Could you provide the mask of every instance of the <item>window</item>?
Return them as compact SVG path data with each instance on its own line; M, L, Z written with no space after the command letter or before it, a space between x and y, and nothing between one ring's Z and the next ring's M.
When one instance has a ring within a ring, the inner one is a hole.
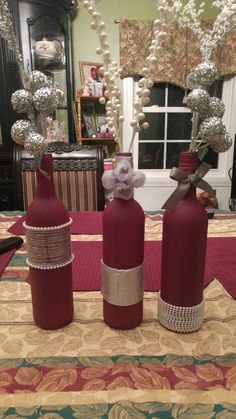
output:
M189 108L183 104L184 90L176 86L162 83L158 83L151 88L150 103L143 110L145 114L145 120L150 124L147 130L142 129L139 135L138 142L138 168L143 170L168 169L178 165L178 157L181 151L188 150L191 136L192 114ZM210 151L208 153L207 160L214 168L218 168L218 155L209 147Z
M189 147L190 136L188 136L189 124L191 125L191 111L183 105L184 90L171 85L163 83L154 85L151 94L151 102L145 108L146 120L153 118L149 130L143 130L134 138L133 149L134 170L140 168L146 175L145 186L135 189L135 197L145 210L154 211L160 208L177 185L170 177L170 166L178 164L177 157L182 147ZM213 165L213 167L204 178L217 192L218 201L220 209L228 209L228 201L230 196L231 184L228 172L233 163L233 146L225 153L216 154L210 148L203 160ZM225 106L225 113L223 119L227 129L233 139L236 131L236 120L235 116L236 108L236 77L226 78L211 85L210 96L222 97ZM130 122L133 118L133 105L136 98L136 91L138 84L130 77L125 77L123 81L123 113L125 117L123 128L123 150L128 152L132 135Z

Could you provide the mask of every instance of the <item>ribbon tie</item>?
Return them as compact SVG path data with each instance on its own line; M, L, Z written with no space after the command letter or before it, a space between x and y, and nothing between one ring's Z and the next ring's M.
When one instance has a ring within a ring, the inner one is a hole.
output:
M211 186L207 182L202 179L210 169L212 166L204 162L203 161L194 174L191 174L185 171L180 170L179 168L173 167L170 174L170 178L174 180L178 181L178 185L174 191L170 196L165 203L162 208L164 209L173 210L181 199L183 198L190 188L191 183L192 184L201 189L207 192L211 195L215 196L215 192Z

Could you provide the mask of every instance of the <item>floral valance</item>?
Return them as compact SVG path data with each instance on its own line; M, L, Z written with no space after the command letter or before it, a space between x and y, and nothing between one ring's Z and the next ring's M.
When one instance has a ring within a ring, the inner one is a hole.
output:
M187 28L182 29L177 26L176 22L172 21L168 23L168 36L163 47L163 51L158 59L158 68L155 78L155 82L168 82L186 89L186 77L202 60L200 50L200 43L193 33ZM149 53L148 49L151 43L153 36L153 21L149 20L122 20L120 23L120 65L122 69L121 77L138 77L142 75L142 69L145 65L145 60ZM216 65L221 76L232 76L236 74L236 30L232 30L227 36L225 42L218 46L211 59ZM205 21L201 23L205 29L211 27L211 22Z

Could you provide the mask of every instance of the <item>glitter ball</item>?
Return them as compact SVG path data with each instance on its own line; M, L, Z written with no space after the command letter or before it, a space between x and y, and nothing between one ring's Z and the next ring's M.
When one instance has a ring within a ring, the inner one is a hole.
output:
M194 89L188 96L188 107L193 111L194 111L201 113L205 113L209 106L210 95L204 90L199 88L196 89Z
M218 72L216 67L213 63L207 62L203 62L197 66L194 72L196 77L196 79L199 85L203 87L207 87L211 85L216 79L218 75Z
M28 120L23 120L23 119L15 122L12 126L11 130L11 134L12 138L17 144L24 145L25 140L29 133L32 129L32 125L30 121Z
M37 90L34 95L34 103L37 110L41 112L51 113L57 108L58 104L58 98L54 89L46 87L44 87Z
M206 142L211 144L218 136L222 135L222 134L224 130L224 125L221 118L215 117L210 117L203 121L200 126L199 131L202 140Z
M209 116L213 116L221 118L223 117L225 110L225 106L221 99L220 99L216 97L212 97L210 98L209 107Z
M43 87L47 87L47 76L43 73L37 70L35 70L29 74L28 78L30 89L33 93L37 91L39 89Z
M63 101L65 98L64 92L59 88L56 88L55 91L56 95L58 99L58 101Z
M13 109L17 111L18 113L22 113L27 112L32 105L33 103L33 97L31 93L27 90L25 89L21 89L16 91L12 94L11 101Z
M191 90L192 90L199 87L198 81L197 81L195 73L193 73L195 72L191 73L187 76L186 81L187 87Z
M40 156L44 154L44 153L47 149L47 143L45 138L40 134L36 132L30 132L26 139L25 144L25 150L31 155L36 156Z
M226 131L221 135L219 136L217 140L213 141L211 144L212 149L216 152L221 153L221 152L225 152L230 149L230 148L232 145L232 140L229 133Z

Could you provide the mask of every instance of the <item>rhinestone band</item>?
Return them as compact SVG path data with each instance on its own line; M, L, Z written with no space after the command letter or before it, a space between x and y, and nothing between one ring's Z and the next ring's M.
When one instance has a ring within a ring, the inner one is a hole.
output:
M199 329L203 323L204 317L204 298L201 303L195 306L187 307L176 306L169 304L162 300L159 293L158 302L158 319L161 324L168 329L177 332L186 333L193 332Z
M128 269L120 269L112 268L106 265L101 260L102 278L102 286L103 296L104 300L114 305L121 306L128 306L136 304L143 299L143 278L144 264Z

